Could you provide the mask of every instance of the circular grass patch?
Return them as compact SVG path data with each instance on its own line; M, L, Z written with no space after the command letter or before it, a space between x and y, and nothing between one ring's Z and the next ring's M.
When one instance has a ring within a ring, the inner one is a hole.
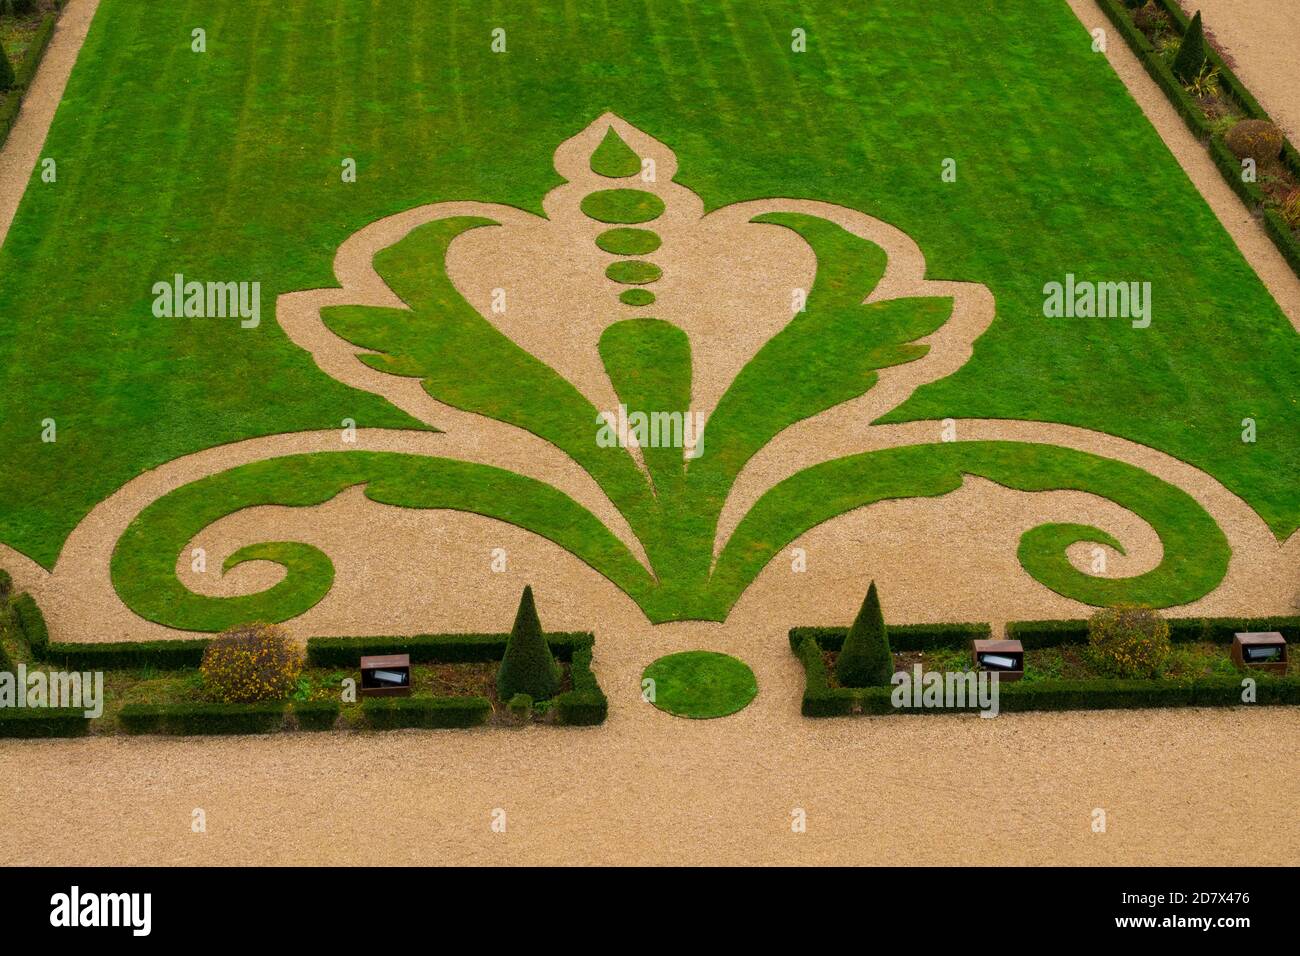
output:
M636 285L644 285L658 280L662 275L662 271L658 266L646 261L636 260L620 260L609 265L606 271L606 276L610 279L623 284Z
M622 292L619 297L620 301L627 305L636 306L645 306L651 304L655 301L656 297L654 293L644 289L634 288Z
M590 218L602 222L617 224L638 224L656 219L664 212L665 206L661 198L652 193L634 189L612 189L593 192L584 197L580 205L582 212Z
M609 229L597 236L595 240L597 246L603 251L617 255L645 255L655 251L661 246L661 240L658 234L649 230L626 227Z
M654 707L676 716L699 719L722 717L736 712L747 706L757 693L756 677L743 661L725 654L706 651L689 651L661 657L646 668L642 677L653 680Z

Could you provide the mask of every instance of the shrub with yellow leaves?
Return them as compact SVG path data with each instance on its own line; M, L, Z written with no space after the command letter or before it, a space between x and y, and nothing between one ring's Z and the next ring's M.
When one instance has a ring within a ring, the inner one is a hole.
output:
M272 624L252 623L231 628L214 638L206 649L200 666L207 696L216 701L227 703L248 703L284 700L295 690L303 665L303 656L297 645L292 642L284 628Z
M1090 617L1088 657L1093 666L1104 673L1123 678L1152 678L1160 676L1167 666L1172 652L1167 621L1151 608L1131 606L1118 606L1097 611Z

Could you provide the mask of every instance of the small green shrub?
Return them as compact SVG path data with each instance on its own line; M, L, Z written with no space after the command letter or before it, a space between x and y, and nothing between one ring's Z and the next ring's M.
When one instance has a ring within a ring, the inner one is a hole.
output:
M5 569L0 569L0 604L6 603L12 595L13 591L13 583L10 575Z
M1169 624L1156 612L1148 608L1122 606L1098 610L1089 620L1089 642L1087 655L1091 663L1101 671L1122 678L1152 678L1160 676L1167 667L1171 653Z
M1251 158L1261 165L1276 161L1281 153L1285 139L1284 134L1276 125L1266 120L1254 119L1243 119L1231 127L1225 135L1225 142L1238 158Z
M497 675L497 689L500 700L507 701L517 694L527 694L535 700L549 699L558 692L560 681L560 672L542 630L536 610L531 587L525 587L512 631L506 645L505 653Z
M303 656L284 629L277 625L255 623L232 628L212 639L205 651L200 667L207 695L215 701L228 704L282 701L291 695L295 689L302 669Z
M520 693L515 695L509 700L508 707L511 717L520 722L526 722L531 718L533 707L533 699L527 694Z
M1206 63L1207 55L1202 23L1201 15L1198 10L1184 34L1172 66L1173 73L1184 83L1190 83L1202 75Z
M874 580L872 581L861 609L845 640L836 662L836 678L842 687L860 687L889 684L894 671L892 654Z

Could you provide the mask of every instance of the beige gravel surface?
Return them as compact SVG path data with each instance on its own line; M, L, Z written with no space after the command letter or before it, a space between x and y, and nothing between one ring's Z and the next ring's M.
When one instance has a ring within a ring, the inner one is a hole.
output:
M756 703L731 719L703 722L680 721L636 702L634 688L618 688L610 721L602 728L400 732L190 740L105 738L68 742L7 742L0 747L0 852L7 863L437 864L441 863L952 864L1295 865L1300 859L1300 833L1290 812L1300 800L1300 776L1294 757L1295 711L1187 710L980 717L797 719L791 682L773 689L763 668ZM792 833L792 810L807 813L807 833ZM205 812L207 833L190 832L194 809ZM489 829L495 809L506 811L506 833ZM1106 833L1092 832L1095 809L1105 810Z

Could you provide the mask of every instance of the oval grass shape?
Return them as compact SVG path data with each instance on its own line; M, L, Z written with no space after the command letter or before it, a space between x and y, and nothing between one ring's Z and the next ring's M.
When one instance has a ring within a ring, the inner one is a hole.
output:
M645 255L656 251L661 245L661 238L653 231L634 228L616 228L604 232L597 236L595 242L602 251L617 255Z
M631 149L611 126L607 130L604 138L591 155L589 165L593 172L608 178L625 178L635 175L641 171L641 158Z
M757 693L756 678L749 666L738 659L722 653L705 651L689 651L661 657L646 668L642 677L654 680L654 707L676 716L697 719L707 719L725 716L739 711L749 704Z
M646 289L634 288L622 292L619 297L620 301L627 305L636 306L646 306L652 304L656 298L655 294Z
M614 281L631 285L642 285L654 282L662 276L662 269L652 263L638 260L623 260L612 263L606 270L606 276Z
M584 197L580 205L582 212L590 218L598 221L619 224L638 224L656 219L664 212L665 206L661 198L652 193L634 189L612 189L596 191Z

